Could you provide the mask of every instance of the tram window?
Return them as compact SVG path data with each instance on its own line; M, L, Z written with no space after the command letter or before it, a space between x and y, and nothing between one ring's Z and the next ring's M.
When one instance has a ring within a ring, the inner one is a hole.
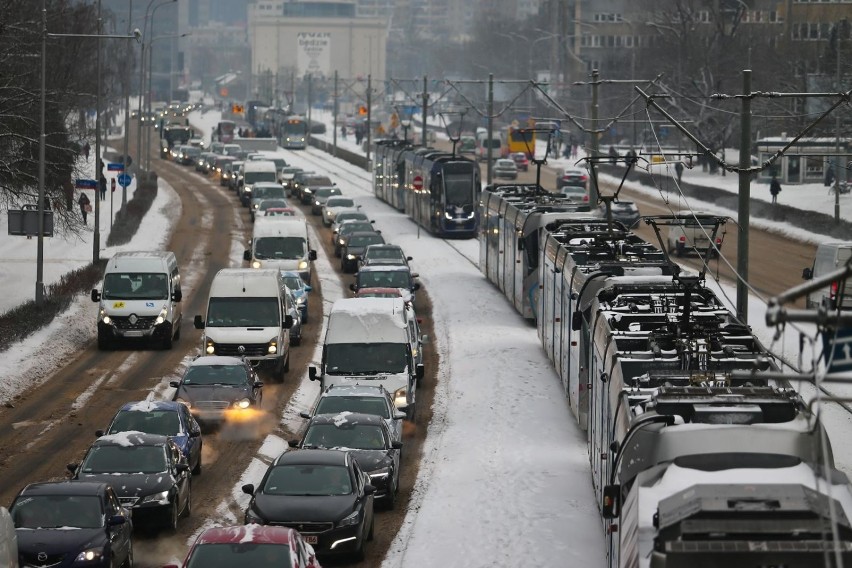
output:
M444 176L445 191L447 204L461 206L470 204L473 198L471 189L472 183L470 174L449 174Z

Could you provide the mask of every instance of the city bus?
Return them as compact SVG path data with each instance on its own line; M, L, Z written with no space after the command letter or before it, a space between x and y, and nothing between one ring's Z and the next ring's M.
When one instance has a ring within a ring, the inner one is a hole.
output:
M224 143L228 143L233 141L235 135L236 125L234 121L228 120L220 120L217 126L213 137L215 141L218 141Z
M503 139L505 142L502 147L502 157L508 157L514 153L524 153L528 159L532 159L535 148L535 131L522 127L511 125L503 129Z

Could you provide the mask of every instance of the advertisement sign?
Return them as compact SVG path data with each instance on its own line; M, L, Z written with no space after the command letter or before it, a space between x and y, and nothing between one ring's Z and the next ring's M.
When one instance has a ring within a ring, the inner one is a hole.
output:
M314 76L328 76L330 73L331 32L299 32L297 35L297 65L299 74L304 75L309 73Z

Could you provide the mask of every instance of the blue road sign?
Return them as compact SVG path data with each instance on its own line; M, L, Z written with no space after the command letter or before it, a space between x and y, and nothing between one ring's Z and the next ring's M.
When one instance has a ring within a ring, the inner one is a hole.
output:
M827 372L832 373L852 371L852 328L842 328L836 331L830 330L823 333L824 352L824 356L827 366L828 364Z
M97 189L98 184L97 184L96 180L92 179L77 179L75 182L75 187L78 189Z
M132 175L126 173L122 173L117 176L117 180L118 184L125 188L129 186L132 180Z
M120 172L124 171L124 167L123 163L108 163L107 168L108 171L116 171Z

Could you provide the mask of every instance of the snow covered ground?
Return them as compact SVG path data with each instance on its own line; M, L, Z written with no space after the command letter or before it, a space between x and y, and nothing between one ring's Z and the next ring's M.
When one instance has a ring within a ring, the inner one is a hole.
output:
M416 225L372 196L368 173L311 149L303 152L280 152L291 164L312 169L326 168L345 194L355 197L390 241L405 247L432 300L436 334L428 347L439 352L441 363L433 418L427 437L424 457L408 514L385 562L385 567L454 566L573 565L600 566L604 563L602 527L592 495L586 445L562 394L560 383L538 343L535 329L521 319L477 269L478 245L476 240L447 242L418 232ZM82 295L67 314L11 352L0 354L0 400L6 400L26 384L20 378L32 371L36 352L42 373L94 337L94 306ZM163 246L179 212L177 195L161 180L161 192L134 241L122 249L150 248L152 242ZM239 491L242 483L257 482L269 458L287 447L281 439L270 435L208 524L238 522L229 504L244 506L248 498ZM826 422L841 469L852 474L852 449L843 443L852 419L837 408L828 411ZM773 342L774 331L762 326L764 306L753 298L750 308L756 332L778 351L795 358L799 335L791 330ZM280 420L287 425L298 419L298 412L308 407L318 392L305 373L290 378L300 381L298 390ZM347 293L331 270L330 260L321 254L316 269L323 278L324 306ZM90 260L92 244L84 239L64 241L51 258L80 258L83 265ZM206 133L218 119L217 112L194 113L190 119ZM35 274L31 280L22 269L6 275L9 286L29 288ZM13 258L20 241L0 238L0 258ZM230 253L235 267L240 265L242 246L236 242ZM149 396L167 396L167 376ZM45 343L54 346L48 359L41 348ZM16 303L3 299L6 309ZM74 402L85 407L86 399ZM724 290L733 299L730 286Z

